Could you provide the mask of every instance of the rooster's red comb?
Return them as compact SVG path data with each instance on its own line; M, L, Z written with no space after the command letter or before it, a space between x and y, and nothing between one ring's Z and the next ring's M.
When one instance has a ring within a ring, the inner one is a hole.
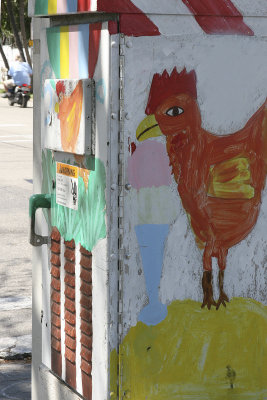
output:
M150 90L147 106L145 111L147 115L153 114L156 110L159 105L170 96L177 94L183 94L183 93L191 95L195 99L197 98L196 81L196 74L194 70L193 70L188 73L185 68L179 74L177 71L176 66L170 75L168 73L165 69L161 76L159 73L154 74Z
M64 95L65 91L65 86L63 81L58 81L56 85L56 90L58 97L60 93L63 93Z

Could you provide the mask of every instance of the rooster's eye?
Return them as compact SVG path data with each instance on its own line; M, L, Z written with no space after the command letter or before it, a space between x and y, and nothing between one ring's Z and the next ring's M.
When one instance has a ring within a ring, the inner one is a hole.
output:
M166 111L166 114L169 116L175 117L178 116L184 112L185 111L181 108L177 106L173 106L175 107L172 107Z

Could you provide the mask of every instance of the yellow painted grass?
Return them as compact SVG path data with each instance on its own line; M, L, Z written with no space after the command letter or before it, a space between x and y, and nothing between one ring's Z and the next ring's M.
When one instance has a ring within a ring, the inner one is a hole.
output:
M202 310L199 303L190 300L173 302L168 308L168 315L166 319L156 326L147 326L140 322L128 332L121 346L122 380L121 398L136 400L170 400L174 399L185 400L243 400L247 399L260 400L267 399L267 307L250 299L236 298L231 300L226 309L222 307L218 310ZM116 351L112 351L111 356L111 392L116 393ZM236 372L236 377L234 389L230 389L230 383L226 377L226 365L230 365Z

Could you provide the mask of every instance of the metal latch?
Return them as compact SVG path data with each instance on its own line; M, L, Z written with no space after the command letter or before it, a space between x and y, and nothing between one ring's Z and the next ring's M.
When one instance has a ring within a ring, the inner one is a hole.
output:
M47 209L51 208L51 195L49 194L35 194L30 197L29 202L30 225L30 244L34 246L40 246L44 244L48 244L48 237L46 236L42 236L35 233L35 214L37 209L40 208L47 208Z

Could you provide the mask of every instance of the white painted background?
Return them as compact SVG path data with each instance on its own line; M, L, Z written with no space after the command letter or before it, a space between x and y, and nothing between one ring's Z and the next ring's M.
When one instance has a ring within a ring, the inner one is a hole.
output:
M125 153L127 153L128 138L140 146L135 137L138 124L143 120L151 83L154 73L162 73L165 67L170 73L175 66L180 72L185 66L188 71L195 69L197 76L197 91L202 120L202 127L219 135L228 134L242 128L267 97L267 53L266 38L231 36L208 36L204 34L184 34L184 24L180 36L144 38L127 38L129 47L126 47L126 92L125 109L130 118L125 121ZM201 287L202 267L202 253L198 249L177 192L177 185L172 176L172 186L163 188L133 189L125 197L126 212L125 229L127 233L125 239L127 250L131 255L130 261L126 261L124 283L124 335L129 327L136 324L138 315L147 300L144 278L139 250L133 226L142 223L171 223L170 232L166 242L162 275L160 286L160 300L167 305L175 299L193 299L201 302L203 296ZM267 216L267 192L263 193L261 211L256 226L246 239L229 250L225 275L225 290L230 298L236 296L249 297L266 304L267 258L266 236ZM149 192L150 205L155 211L153 215L148 216L144 205L145 191ZM165 138L152 138L165 144ZM216 281L217 268L214 262L214 277ZM215 299L218 295L217 285L215 289Z

